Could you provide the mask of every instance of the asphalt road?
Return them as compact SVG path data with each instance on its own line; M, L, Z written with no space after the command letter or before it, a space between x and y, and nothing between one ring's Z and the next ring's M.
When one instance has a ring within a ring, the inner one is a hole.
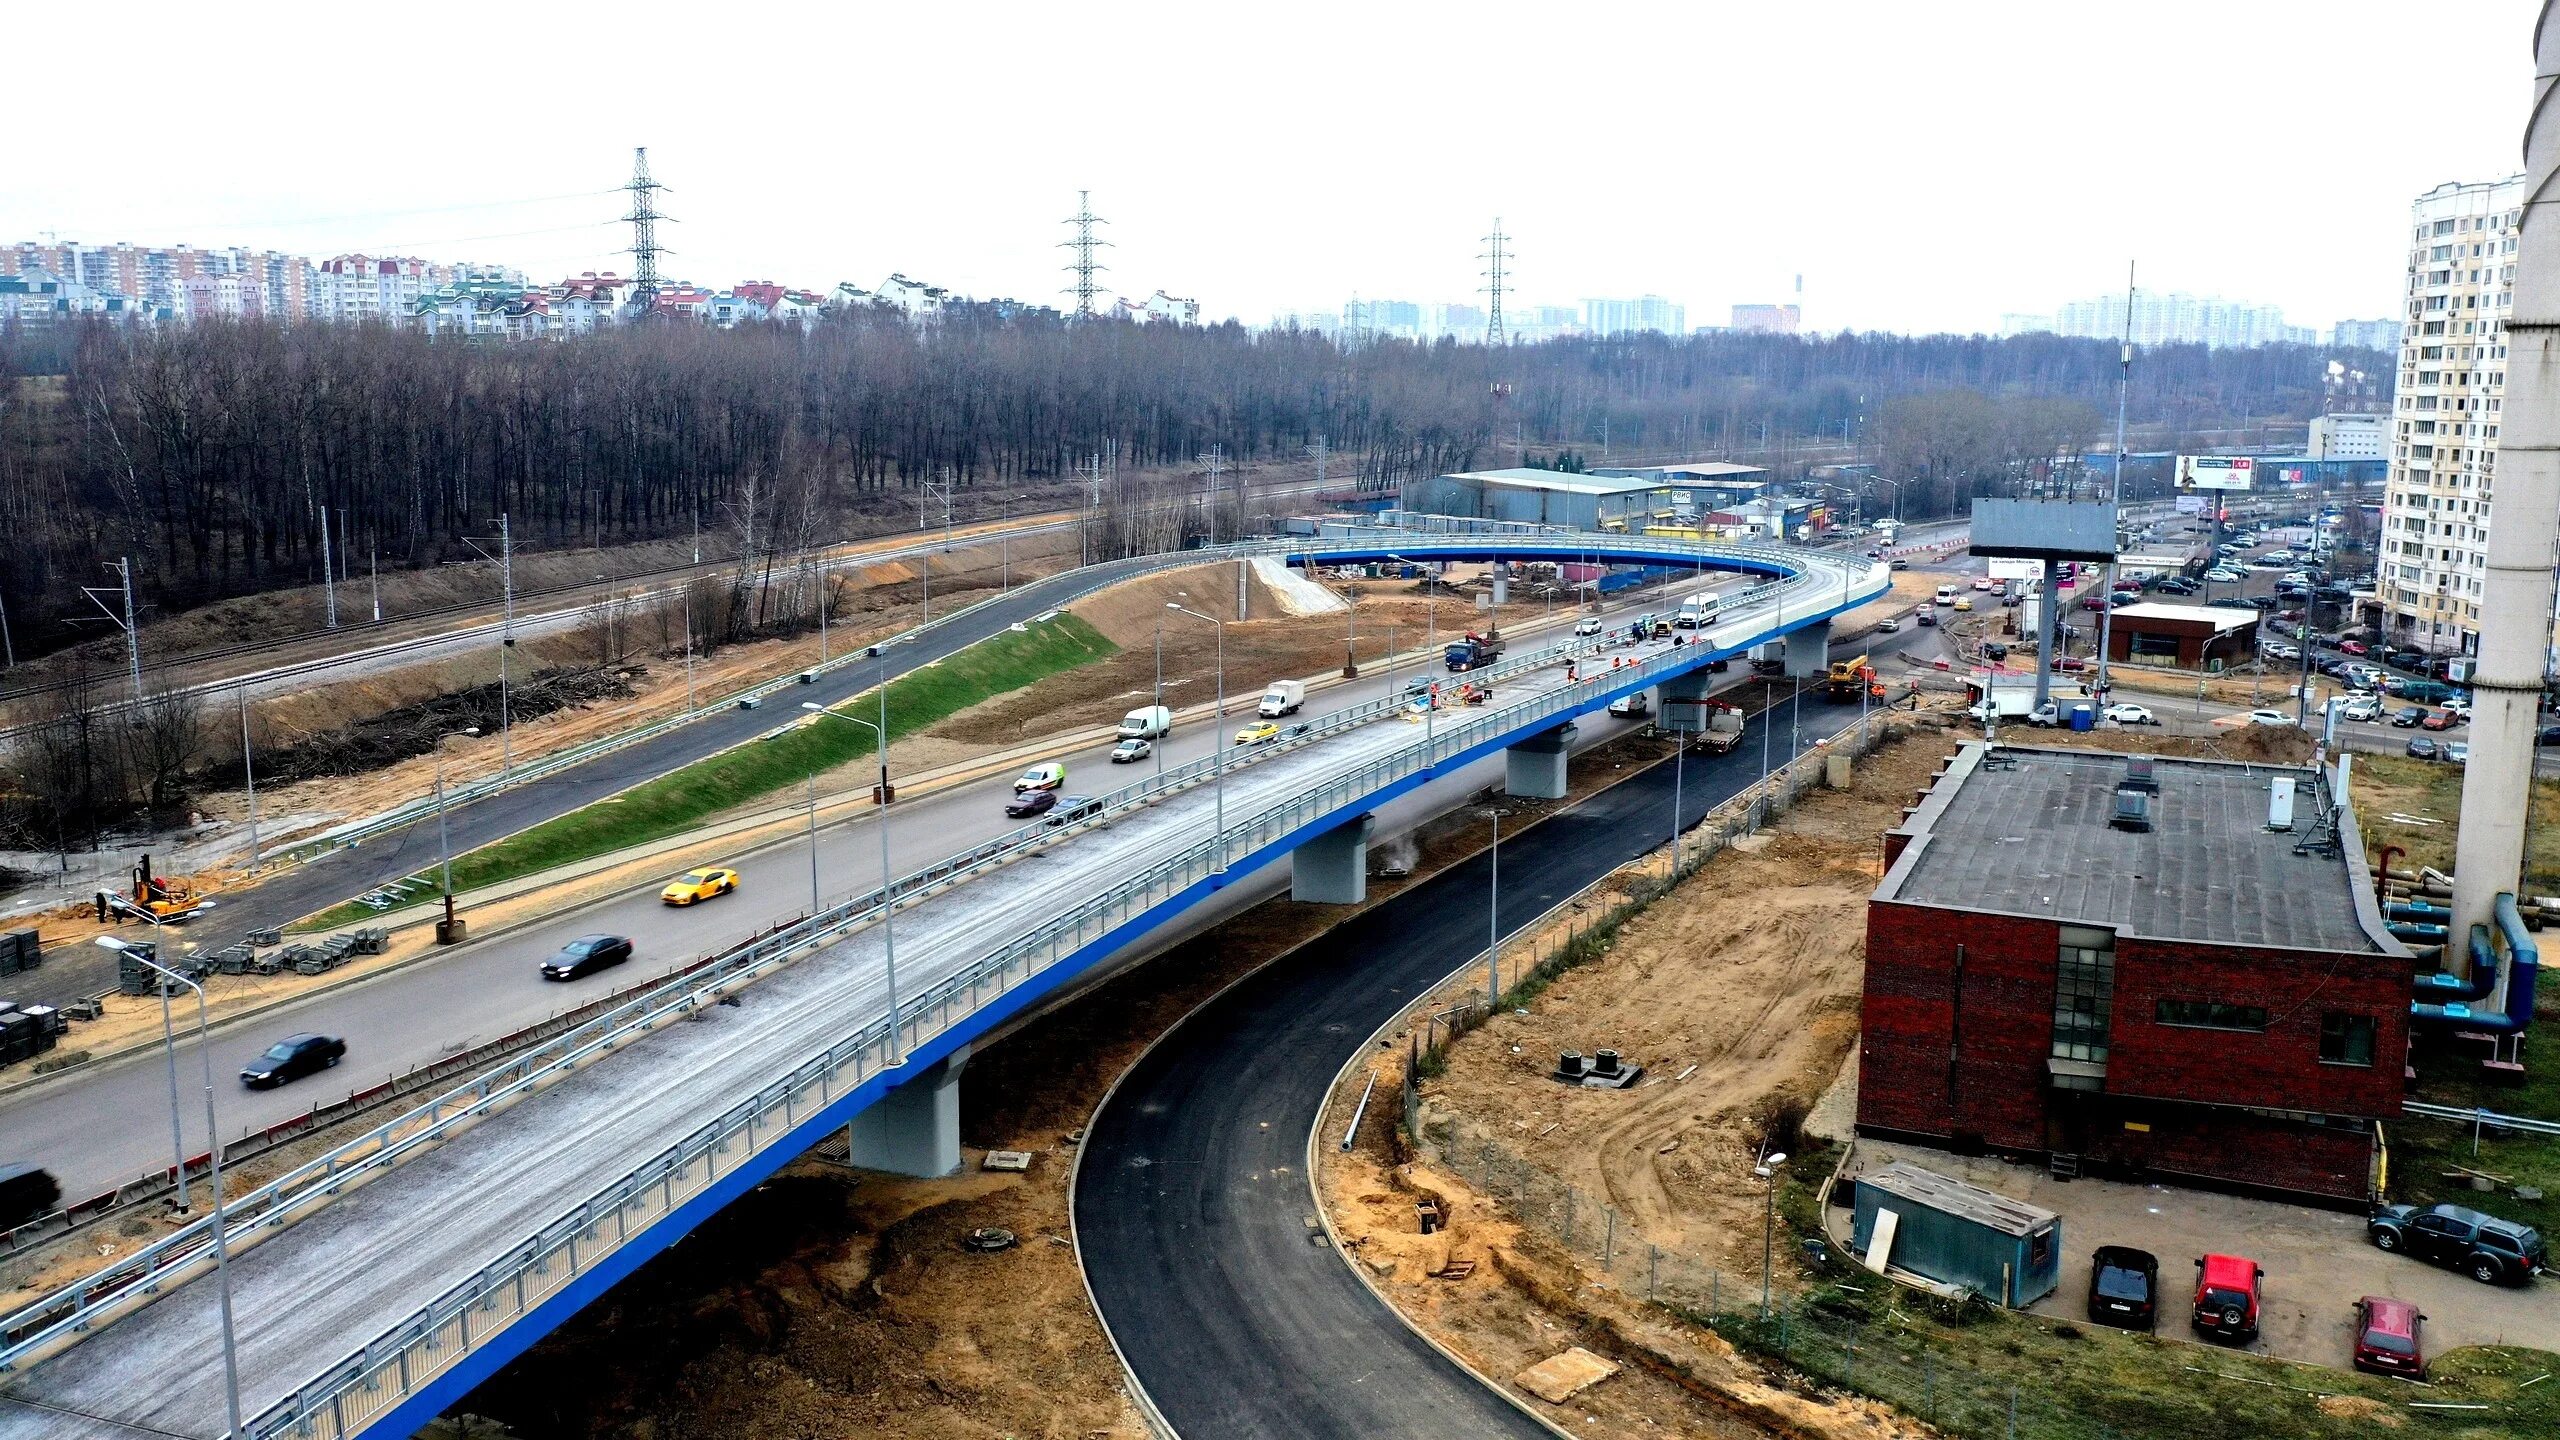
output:
M1162 1039L1121 1081L1086 1137L1074 1194L1075 1238L1101 1314L1142 1385L1176 1431L1192 1440L1368 1440L1383 1436L1544 1436L1548 1434L1414 1335L1318 1239L1305 1162L1308 1136L1335 1074L1374 1030L1483 946L1490 864L1482 855L1345 922L1313 945L1214 998ZM1507 935L1584 886L1662 843L1672 822L1673 767L1660 763L1504 842L1499 922ZM1726 757L1691 757L1682 778L1685 828L1760 777L1758 717ZM1820 703L1805 709L1803 743L1838 724L1843 711Z
M743 874L738 893L679 910L656 899L656 884L484 938L383 975L318 990L309 997L215 1026L213 1045L220 1081L219 1122L225 1139L263 1129L424 1063L500 1037L606 991L656 979L699 956L721 950L811 908L810 842L798 835L746 853L705 852L684 863L735 865ZM98 1193L170 1163L167 1060L146 1052L67 1076L0 1102L0 1158L46 1165L73 1197ZM939 793L901 800L890 814L892 865L902 873L1023 824L1002 814L1012 781L1009 772ZM266 1092L236 1088L228 1077L275 1038L300 1030L344 1037L349 1059L335 1070ZM878 883L878 838L867 811L819 830L818 893L826 904L868 891ZM634 937L636 958L622 967L566 984L541 980L538 965L573 937L598 931ZM1251 716L1249 695L1232 699L1225 723L1188 722L1160 746L1168 768L1207 753ZM1072 792L1101 793L1143 777L1143 766L1111 766L1106 745L1062 751ZM1399 687L1420 671L1411 666L1371 674L1310 697L1308 714L1338 710ZM188 1154L206 1148L200 1106L180 1107ZM1589 744L1619 728L1595 716L1582 725ZM192 1072L194 1037L181 1029L179 1063ZM1649 592L1620 609L1659 609L1661 595ZM769 706L758 722L769 729L782 717ZM1257 691L1265 676L1243 681Z

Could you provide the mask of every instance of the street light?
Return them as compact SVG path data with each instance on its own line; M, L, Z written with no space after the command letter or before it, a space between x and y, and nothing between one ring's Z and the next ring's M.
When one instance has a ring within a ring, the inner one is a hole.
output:
M1769 1267L1777 1263L1777 1168L1787 1162L1787 1150L1780 1150L1772 1156L1765 1156L1750 1171L1761 1180L1761 1261L1761 1323L1769 1319Z
M1217 686L1216 719L1213 723L1213 770L1218 841L1218 867L1222 874L1227 868L1226 834L1223 806L1223 757L1229 745L1228 738L1215 732L1223 729L1224 699L1223 668L1223 639L1224 621L1174 602L1168 602L1165 608L1211 623L1217 630Z
M247 1433L242 1422L231 1291L228 1281L226 1227L218 1122L216 1117L205 992L199 983L158 963L154 956L136 953L133 959L160 975L165 1027L174 1067L174 1038L168 1022L167 999L170 981L184 985L195 993L199 1010L199 1041L208 1142L210 1177L213 1190L213 1246L218 1282L229 1435L241 1436ZM136 949L113 937L101 935L94 941L99 947L122 953ZM173 1132L178 1124L174 1088L172 1100ZM178 1171L183 1188L184 1162L182 1154Z
M891 796L885 759L886 679L881 686L883 722L877 723L827 708L815 702L802 702L802 708L816 717L834 718L872 730L876 739L878 772L877 821L881 867L881 903L887 997L890 1025L890 1065L903 1065L899 1000L896 987L891 855L888 828L888 806ZM815 822L814 774L811 778L810 827L813 894L813 916L817 910L817 842Z
M187 1179L187 1160L180 1120L177 1062L174 1051L174 1037L166 987L162 987L161 994L170 1100L177 1211L183 1215L190 1210ZM153 925L155 932L150 952L155 956L165 944L165 921L146 901L139 905L127 907ZM131 947L113 937L100 935L93 942L102 948L120 952ZM216 902L208 900L199 903L198 909L213 909ZM194 950L194 942L187 942L185 949Z

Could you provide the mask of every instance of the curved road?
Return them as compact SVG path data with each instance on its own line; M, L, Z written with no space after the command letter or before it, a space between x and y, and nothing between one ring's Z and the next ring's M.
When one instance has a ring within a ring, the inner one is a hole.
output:
M1550 1436L1388 1315L1336 1252L1311 1240L1314 1205L1304 1169L1308 1136L1335 1074L1376 1028L1482 948L1486 931L1487 859L1482 854L1347 921L1288 960L1263 969L1188 1016L1129 1071L1096 1118L1084 1146L1073 1198L1074 1232L1099 1311L1142 1386L1185 1440L1374 1440L1390 1436ZM1591 882L1663 843L1672 819L1673 767L1661 763L1505 840L1500 922L1506 935ZM1726 757L1691 757L1683 781L1685 826L1758 779L1761 719L1754 716L1741 744ZM1802 742L1838 727L1846 711L1818 702L1803 708Z

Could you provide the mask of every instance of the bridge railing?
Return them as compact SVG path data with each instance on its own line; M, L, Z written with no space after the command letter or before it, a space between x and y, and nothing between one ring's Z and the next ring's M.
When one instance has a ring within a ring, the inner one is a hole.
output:
M799 1124L886 1067L891 1055L911 1052L995 1000L1113 936L1222 871L1366 801L1381 789L1590 704L1594 695L1650 683L1695 665L1711 648L1670 650L1497 710L1459 718L1407 745L1195 843L924 989L893 1016L884 1014L541 1227L529 1238L257 1416L249 1428L254 1438L288 1434L331 1440L358 1432L484 1340L574 1282L578 1275L764 1149L784 1141ZM1804 576L1795 576L1746 592L1767 601L1804 587ZM1782 604L1779 624L1796 617Z

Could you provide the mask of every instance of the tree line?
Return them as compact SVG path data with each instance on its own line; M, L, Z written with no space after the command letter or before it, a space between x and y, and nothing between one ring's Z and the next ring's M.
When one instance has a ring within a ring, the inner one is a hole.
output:
M581 547L722 531L774 552L851 504L945 480L965 495L1077 482L1088 455L1113 453L1112 500L1191 471L1214 445L1231 465L1299 459L1319 438L1341 458L1336 472L1382 488L1414 475L1518 461L1536 446L1593 460L1611 451L1753 458L1824 440L1860 444L1915 482L1905 515L1942 510L2055 444L2090 440L2115 398L2115 345L2054 337L1700 335L1571 339L1518 347L1335 340L1309 332L1066 321L1050 312L965 304L920 327L890 311L834 316L815 326L629 326L558 344L475 344L385 327L222 322L165 328L84 324L0 335L0 518L14 542L0 589L20 659L79 640L80 586L102 583L104 563L129 554L145 610L158 613L322 578L324 512L333 552L377 557L385 570L467 559L505 513L519 548ZM2181 431L2319 412L2329 351L2298 345L2227 351L2175 345L2144 352L2133 374L2136 419ZM2387 375L2386 358L2356 351L2350 363ZM1168 538L1129 533L1115 547Z

